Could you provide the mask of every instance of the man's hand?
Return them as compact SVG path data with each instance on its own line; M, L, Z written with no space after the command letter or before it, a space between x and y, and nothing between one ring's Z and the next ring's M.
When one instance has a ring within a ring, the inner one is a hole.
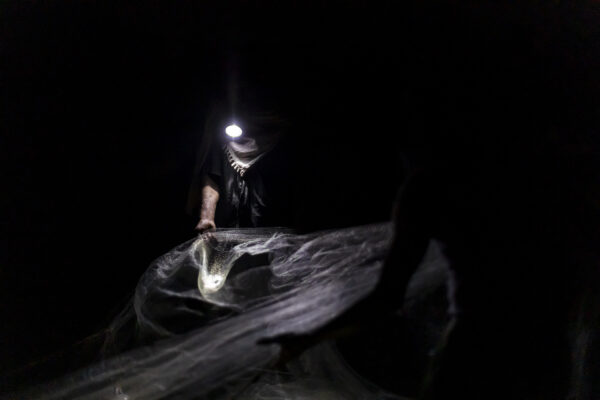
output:
M199 233L203 233L213 231L216 229L216 224L215 226L214 220L208 219L201 219L195 228L195 230L199 232Z
M219 200L219 193L218 188L214 182L205 174L203 178L204 185L202 191L202 202L200 210L200 220L195 229L197 231L202 234L216 230L216 226L214 221L215 217L215 212L218 200Z

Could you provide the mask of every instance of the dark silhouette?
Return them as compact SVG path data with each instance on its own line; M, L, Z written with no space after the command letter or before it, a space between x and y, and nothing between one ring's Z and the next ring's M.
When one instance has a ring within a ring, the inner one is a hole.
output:
M598 207L591 198L599 176L594 152L597 115L593 100L598 89L587 68L597 62L592 53L583 53L584 43L576 33L577 23L568 26L567 19L582 19L582 9L523 5L511 8L489 4L467 7L450 1L440 5L436 15L424 6L415 6L413 25L406 29L418 45L407 68L410 78L407 89L408 104L403 146L414 170L401 191L395 210L395 240L378 287L367 299L311 338L283 339L292 348L305 346L330 335L331 331L352 322L370 330L402 305L407 284L423 256L431 238L440 242L450 263L449 297L451 321L423 385L422 398L449 399L539 399L592 398L593 370L588 356L589 342L572 340L590 329L597 335L597 296L590 295L596 284ZM580 378L583 370L588 383Z

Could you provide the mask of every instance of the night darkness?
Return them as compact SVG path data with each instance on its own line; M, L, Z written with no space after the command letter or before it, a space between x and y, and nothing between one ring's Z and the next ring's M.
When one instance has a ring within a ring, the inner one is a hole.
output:
M374 85L383 62L400 62L375 36L354 28L362 6L339 9L321 6L295 13L292 8L255 7L246 3L216 4L153 2L137 3L11 2L3 4L3 144L2 291L2 368L13 368L54 351L101 329L131 293L140 274L154 258L192 236L196 220L184 212L207 110L215 97L223 97L228 71L238 75L246 64L263 71L257 81L286 87L287 104L294 104L294 111L305 117L294 144L312 191L305 193L295 219L303 231L387 220L398 182L385 180L402 174L394 162L399 152L381 141L362 141L375 118L397 123L396 119L373 109L396 94L393 88ZM341 140L341 151L328 151ZM367 192L366 186L375 186L375 192Z
M440 123L452 123L452 100L434 100L441 93L455 93L465 87L480 94L489 89L477 83L485 78L499 87L548 73L532 86L541 92L507 95L489 106L497 111L475 117L471 123L489 126L507 99L532 105L527 110L543 119L565 114L555 122L562 130L582 133L556 136L551 143L560 151L583 154L588 161L571 186L581 194L596 184L598 72L598 12L593 7L558 4L550 6L530 5L516 11L506 7L465 7L460 15L451 1L397 9L367 2L261 2L7 1L0 6L2 91L0 152L2 176L0 234L0 373L20 368L65 348L101 330L127 301L140 275L152 260L194 235L195 216L186 215L185 208L200 140L212 101L225 98L230 77L243 75L255 86L276 90L295 124L289 139L290 158L294 163L293 228L303 232L389 220L397 192L408 170L404 148L430 149L415 153L420 161L458 145L452 138L404 134L412 128L432 133ZM586 222L588 244L597 239L596 217L581 206L575 213ZM521 126L511 137L528 143L537 140ZM502 75L516 64L523 65L523 76ZM510 58L484 51L492 43L501 54L518 54ZM477 138L477 146L496 146L484 136ZM556 167L565 182L576 166L566 170ZM451 35L460 44L455 51L447 50ZM488 22L466 28L464 21L480 20ZM492 32L490 39L480 36L479 29ZM547 99L558 92L559 103ZM585 194L587 204L598 198ZM474 49L482 49L481 57L473 55Z

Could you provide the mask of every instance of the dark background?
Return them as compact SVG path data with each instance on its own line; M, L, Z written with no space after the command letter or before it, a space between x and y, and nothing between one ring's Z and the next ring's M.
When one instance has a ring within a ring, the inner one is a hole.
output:
M421 2L396 9L390 4L355 1L325 2L274 2L68 1L4 1L0 7L1 160L0 281L0 373L25 366L103 329L132 293L138 278L152 260L194 235L195 218L184 213L204 124L214 100L227 98L231 78L242 77L258 90L263 87L277 91L294 124L289 157L296 162L293 228L307 231L389 220L394 196L406 172L403 150L437 147L432 153L442 154L462 145L463 151L494 146L498 137L457 138L429 135L445 124L471 124L469 130L485 132L487 123L508 128L505 142L524 143L529 151L539 138L518 123L520 118L558 127L558 132L543 131L553 151L585 156L587 171L596 171L598 148L597 131L599 7L567 2L524 2L519 8L499 2L476 7L465 2ZM584 185L572 184L578 196L597 183L595 172L589 172ZM456 111L468 116L469 107L482 111L474 122L453 120ZM563 181L569 180L571 170L557 163ZM588 219L589 237L595 238L597 224ZM426 134L409 138L407 132L415 129ZM489 92L499 93L503 98L493 99ZM585 200L596 205L593 193ZM585 208L576 215L585 220Z
M372 24L386 13L359 3L299 6L240 2L148 2L8 1L0 7L2 30L2 135L0 139L2 158L0 281L0 371L14 370L62 349L104 328L132 293L138 278L152 260L193 235L194 218L184 212L204 123L214 98L224 98L231 77L241 77L257 88L265 84L284 94L286 108L293 109L296 127L292 150L302 173L295 178L298 197L294 199L296 228L304 231L388 220L401 171L394 142L399 75L389 73L402 64L400 54L390 46L396 26Z

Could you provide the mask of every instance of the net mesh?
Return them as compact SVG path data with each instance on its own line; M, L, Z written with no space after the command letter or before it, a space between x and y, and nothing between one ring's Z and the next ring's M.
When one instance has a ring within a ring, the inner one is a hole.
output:
M393 228L389 223L300 235L281 229L225 229L202 235L178 246L152 263L140 280L131 303L111 324L104 349L105 359L58 381L30 390L22 395L28 398L61 399L164 399L212 398L279 399L283 398L304 399L369 399L396 398L358 375L343 359L332 343L321 343L286 365L284 369L272 368L281 351L278 344L257 344L261 339L286 334L301 334L315 330L350 307L373 289L391 243ZM442 285L445 279L446 263L434 242L407 291L408 304L418 304Z

